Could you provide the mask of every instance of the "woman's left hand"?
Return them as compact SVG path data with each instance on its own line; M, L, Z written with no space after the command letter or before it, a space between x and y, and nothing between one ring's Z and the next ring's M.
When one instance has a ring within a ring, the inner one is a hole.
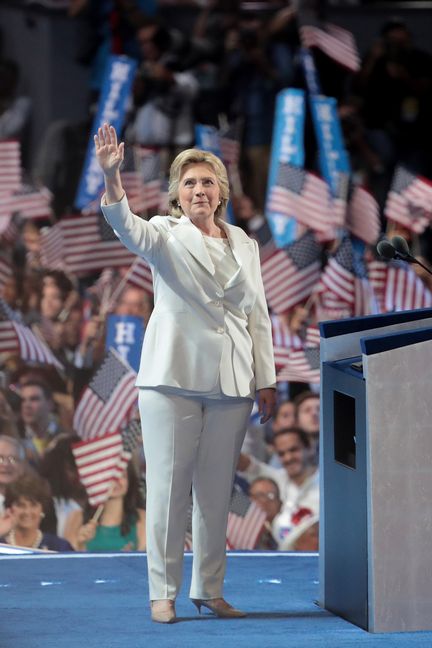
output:
M258 402L259 414L261 415L260 422L262 424L268 421L274 414L276 406L276 390L272 388L265 388L257 391L258 397Z

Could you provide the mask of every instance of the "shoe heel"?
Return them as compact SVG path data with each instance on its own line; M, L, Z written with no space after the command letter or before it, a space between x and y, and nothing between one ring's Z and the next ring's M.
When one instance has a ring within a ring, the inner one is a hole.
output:
M195 599L191 599L192 603L194 604L197 609L199 614L201 614L202 601Z

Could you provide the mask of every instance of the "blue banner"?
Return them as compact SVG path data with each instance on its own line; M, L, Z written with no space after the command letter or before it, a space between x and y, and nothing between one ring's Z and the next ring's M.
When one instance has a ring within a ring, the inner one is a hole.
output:
M313 57L309 49L307 48L301 48L300 53L301 61L306 81L307 88L310 95L317 95L321 94L321 92L318 75Z
M97 161L94 148L93 136L101 125L106 122L114 126L119 134L122 130L135 73L137 62L125 56L111 56L108 61L102 85L97 112L93 123L85 160L75 200L75 205L78 209L82 209L97 199L103 188L103 174Z
M268 198L276 182L279 168L281 163L288 163L300 167L304 167L304 141L303 137L305 116L305 106L304 91L297 89L285 89L278 94L277 98L273 131L271 154L267 194L267 206L269 203ZM292 242L296 236L296 218L290 218L283 214L273 211L267 207L266 214L276 245L282 247Z
M345 197L342 195L346 188L350 172L350 167L348 155L344 145L343 137L339 118L337 110L337 104L336 99L330 97L320 96L310 96L310 103L319 152L320 169L323 177L329 185L333 196Z
M139 317L110 314L107 318L106 325L106 339L105 346L107 350L111 348L115 349L124 360L138 373L142 343L144 335L144 320Z

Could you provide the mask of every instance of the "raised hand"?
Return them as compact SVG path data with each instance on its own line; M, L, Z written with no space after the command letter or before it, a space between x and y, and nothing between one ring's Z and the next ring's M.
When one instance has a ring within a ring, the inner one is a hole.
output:
M119 170L124 158L124 142L118 144L116 131L114 127L105 123L94 136L96 156L101 167L106 177L114 177Z

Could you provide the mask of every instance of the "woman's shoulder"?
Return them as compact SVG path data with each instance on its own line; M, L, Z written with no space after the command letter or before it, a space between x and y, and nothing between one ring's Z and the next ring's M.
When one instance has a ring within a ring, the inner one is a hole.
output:
M71 544L66 540L54 534L48 533L44 533L40 544L40 548L55 551L72 551L74 550Z

